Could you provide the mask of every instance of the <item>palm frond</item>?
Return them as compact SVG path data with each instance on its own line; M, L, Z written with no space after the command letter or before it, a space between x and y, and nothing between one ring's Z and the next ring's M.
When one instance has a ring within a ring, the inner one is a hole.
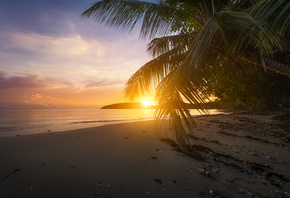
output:
M152 38L158 33L165 35L170 29L172 21L178 21L184 13L175 9L148 2L141 1L135 0L104 0L95 3L88 9L82 13L82 17L91 18L95 19L99 23L103 23L109 27L120 28L126 31L132 31L138 22L142 22L140 34L141 37L147 37ZM165 18L171 20L164 20Z
M255 49L265 54L271 54L276 47L280 47L280 41L279 36L272 31L266 28L258 21L252 18L249 14L240 12L224 11L226 12L219 12L214 14L207 22L194 40L190 49L188 57L184 62L184 65L180 69L186 72L191 68L203 65L210 51L214 49L219 49L219 52L222 52L221 55L228 57L232 56L236 56L238 54L242 54L246 51L250 49Z
M138 97L143 95L155 89L161 80L167 75L178 67L183 60L184 54L180 52L182 50L178 47L164 53L156 58L148 62L144 65L136 72L133 74L127 82L124 89L125 96L131 100Z
M189 46L192 42L192 41L198 34L198 32L195 32L191 33L178 35L166 36L159 38L155 38L148 44L147 48L147 52L153 56L154 57L158 56L170 50L178 47L178 48L182 47L182 52L184 52L188 50Z
M228 47L229 51L235 51L239 53L241 50L245 50L246 46L250 45L258 49L264 53L268 54L273 53L273 48L279 46L280 46L280 40L278 35L271 30L267 28L267 24L264 23L259 20L257 20L248 14L241 12L220 12L215 15L215 19L219 25L219 28L224 31L225 31L229 41L230 42Z
M190 49L187 57L184 61L184 62L181 68L180 66L180 71L190 70L190 68L196 67L202 65L204 60L205 60L204 57L206 57L208 52L209 52L211 44L211 42L216 35L218 28L217 24L212 20L209 20L204 26L201 30L197 36L193 41L190 47Z
M278 32L282 35L288 30L289 32L290 22L290 1L288 0L262 0L256 4L248 9L247 12L252 16L262 21L267 21L272 30Z
M188 143L188 133L192 133L196 125L195 121L185 103L189 103L195 106L202 113L207 113L204 105L206 97L205 88L205 83L203 79L198 72L191 72L191 78L187 78L186 76L176 75L177 70L174 70L163 79L159 84L157 90L156 98L158 102L158 108L156 111L156 118L159 119L169 118L173 128L175 136L178 142L182 145L187 145L184 143Z

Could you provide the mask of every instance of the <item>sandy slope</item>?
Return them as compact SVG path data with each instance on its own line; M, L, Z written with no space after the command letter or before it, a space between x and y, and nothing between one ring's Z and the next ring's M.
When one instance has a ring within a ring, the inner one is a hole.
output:
M290 152L289 111L285 110L256 115L244 114L205 116L197 118L198 126L194 136L191 140L196 151L189 156L179 152L167 142L172 132L168 126L156 130L154 121L138 122L105 126L60 133L52 133L4 138L0 138L0 197L123 197L290 197ZM170 135L166 139L165 133Z

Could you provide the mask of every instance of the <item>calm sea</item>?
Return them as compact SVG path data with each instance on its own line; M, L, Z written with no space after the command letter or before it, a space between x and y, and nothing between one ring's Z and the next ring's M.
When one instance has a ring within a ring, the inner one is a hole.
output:
M81 109L24 109L20 110L0 110L0 137L4 137L30 134L54 132L85 128L117 123L124 122L138 121L154 119L154 110L150 109ZM191 115L201 115L195 110L191 110ZM215 114L220 113L218 110L211 110L210 113Z

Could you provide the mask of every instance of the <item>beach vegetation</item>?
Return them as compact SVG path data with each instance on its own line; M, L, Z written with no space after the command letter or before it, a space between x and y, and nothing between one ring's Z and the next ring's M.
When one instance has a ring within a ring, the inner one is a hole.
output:
M187 135L195 128L195 121L185 103L193 104L201 113L207 113L205 104L214 96L222 103L232 107L247 106L251 109L255 109L270 105L272 103L276 105L289 103L289 86L290 66L289 62L290 12L290 2L286 0L206 0L202 1L196 0L161 0L154 3L145 1L129 0L103 0L95 3L82 14L83 17L91 18L110 27L130 32L136 27L140 26L140 38L147 38L152 39L148 46L147 51L152 55L153 59L142 66L129 79L124 90L125 95L130 99L143 96L155 90L158 107L156 111L156 117L160 119L169 117L174 128L176 140L182 145L186 145Z

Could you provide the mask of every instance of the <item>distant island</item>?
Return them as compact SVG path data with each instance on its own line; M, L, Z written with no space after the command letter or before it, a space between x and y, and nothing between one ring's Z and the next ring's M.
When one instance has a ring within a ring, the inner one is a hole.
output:
M134 102L136 103L118 103L107 105L100 108L103 109L154 109L158 108L158 105L146 105L146 107L143 103L139 102ZM206 105L207 109L219 109L220 107L218 103L214 102L207 102ZM195 105L187 104L186 105L188 109L197 109L193 106Z
M119 103L107 105L102 107L101 109L154 109L157 107L152 105L150 106L146 106L143 104L139 102L135 102L137 103Z

